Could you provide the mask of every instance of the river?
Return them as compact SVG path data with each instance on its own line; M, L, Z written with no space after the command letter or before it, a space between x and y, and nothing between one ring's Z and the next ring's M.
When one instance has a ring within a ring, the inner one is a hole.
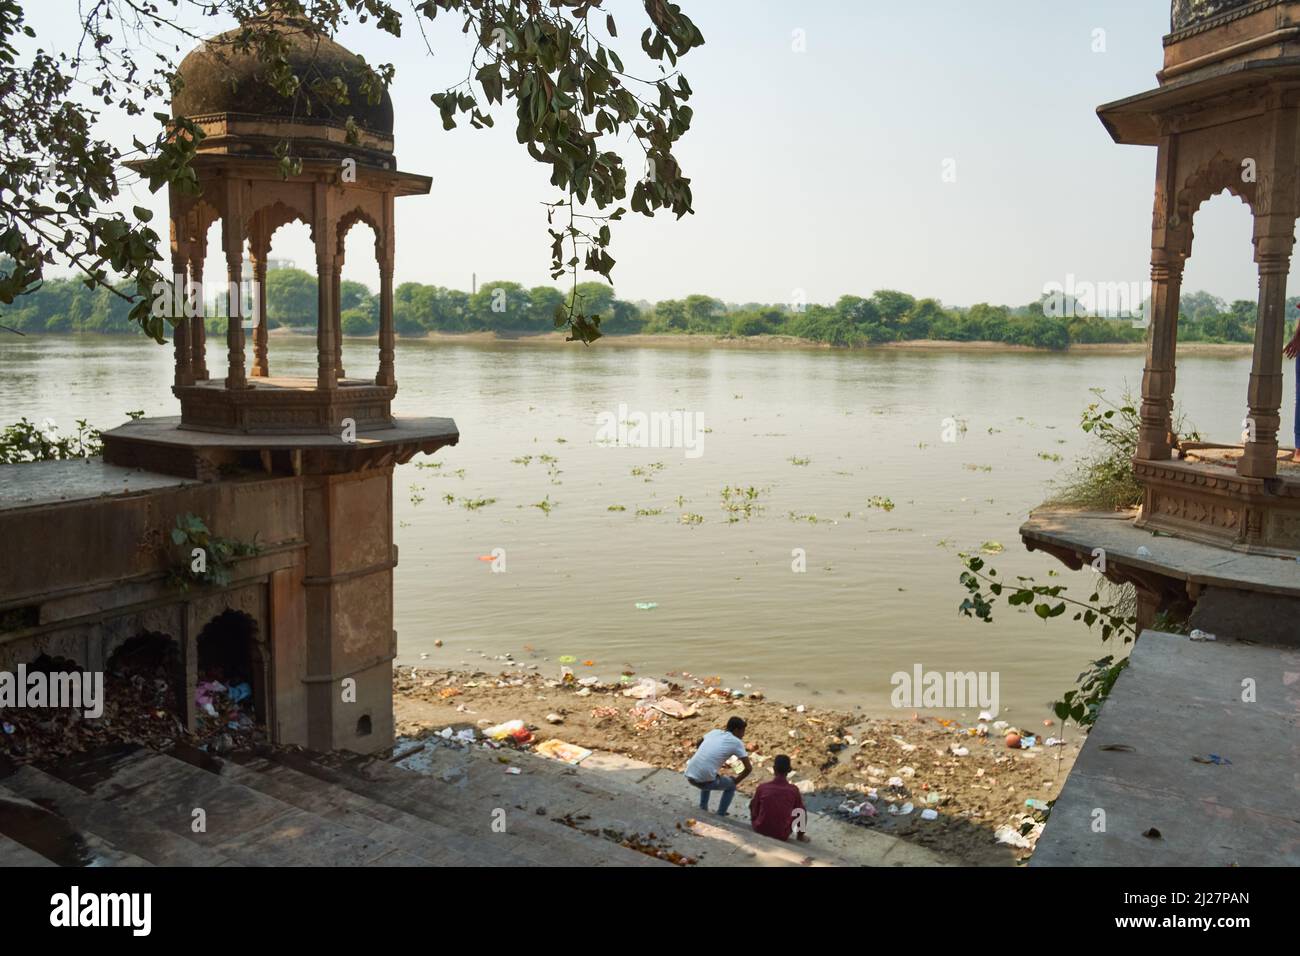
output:
M989 559L1004 575L1062 573L1061 581L1086 598L1093 578L1022 550L1016 527L1087 445L1077 421L1095 385L1116 397L1141 383L1140 355L917 351L828 351L489 344L398 340L398 414L453 416L461 430L461 444L396 469L394 492L400 562L394 577L400 661L453 666L508 652L558 673L557 656L573 655L579 674L615 679L622 670L716 675L729 687L749 685L783 701L887 711L892 674L913 669L997 672L1003 713L1036 717L1106 646L1069 618L1045 622L999 605L992 625L960 617L959 552L999 541L1006 551ZM178 413L169 391L171 348L110 336L6 337L0 343L0 421L30 418L113 426L132 408L157 416ZM1248 357L1197 355L1179 361L1179 399L1189 420L1209 439L1233 440L1244 414ZM698 428L696 449L623 447L598 439L598 422L677 410ZM314 345L307 337L272 336L272 371L313 370ZM374 364L374 343L348 340L344 362L354 374ZM224 343L211 343L210 367L219 370ZM731 495L732 509L724 508L723 488L755 490ZM793 570L801 548L807 571Z

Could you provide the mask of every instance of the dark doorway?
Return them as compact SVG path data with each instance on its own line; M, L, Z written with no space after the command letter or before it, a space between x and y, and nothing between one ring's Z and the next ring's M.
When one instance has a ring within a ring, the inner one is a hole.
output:
M228 609L209 621L197 638L198 717L202 725L205 717L225 725L249 722L264 726L267 719L267 668L256 622L244 612ZM232 730L246 729L240 726L228 728Z

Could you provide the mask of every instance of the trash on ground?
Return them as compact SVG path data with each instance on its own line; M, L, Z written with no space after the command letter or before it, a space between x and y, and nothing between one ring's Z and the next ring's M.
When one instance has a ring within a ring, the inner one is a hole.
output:
M1216 754L1210 754L1206 755L1194 755L1192 758L1195 762L1222 766L1225 765L1231 765L1232 761L1229 759Z
M661 698L653 701L650 705L653 709L676 719L682 719L694 716L698 713L698 708L694 703L687 705L670 698Z
M1191 641L1198 642L1212 642L1217 641L1216 635L1199 629L1193 629L1189 636Z
M532 737L523 720L515 719L486 729L483 734L490 739L500 741L510 738L522 743L526 743Z
M550 758L571 765L576 765L580 763L592 754L591 750L556 739L550 739L536 746L536 752Z
M1002 825L995 830L995 838L997 843L1011 846L1022 849L1027 849L1031 847L1031 842L1014 828L1008 825Z

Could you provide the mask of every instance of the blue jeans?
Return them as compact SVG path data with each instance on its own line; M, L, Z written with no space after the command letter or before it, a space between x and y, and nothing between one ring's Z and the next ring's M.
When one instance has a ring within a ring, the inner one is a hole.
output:
M712 782L705 784L693 783L700 791L700 798L699 803L701 811L708 812L710 795L713 790L721 791L717 815L726 815L735 794L736 785L734 777L727 775L719 775Z

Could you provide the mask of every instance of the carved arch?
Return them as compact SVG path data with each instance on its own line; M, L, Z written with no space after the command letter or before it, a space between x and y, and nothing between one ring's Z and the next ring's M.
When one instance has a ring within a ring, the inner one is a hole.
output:
M1215 156L1186 178L1177 195L1176 210L1178 221L1189 229L1189 237L1195 215L1201 206L1210 199L1226 191L1246 204L1254 216L1257 212L1258 179L1260 175L1257 170L1255 181L1246 182L1243 175L1243 161L1231 159L1218 152Z
M359 222L363 222L370 227L375 238L375 254L377 259L381 259L383 247L383 230L372 214L359 207L355 207L338 220L336 252L339 261L343 260L346 238L351 229Z

